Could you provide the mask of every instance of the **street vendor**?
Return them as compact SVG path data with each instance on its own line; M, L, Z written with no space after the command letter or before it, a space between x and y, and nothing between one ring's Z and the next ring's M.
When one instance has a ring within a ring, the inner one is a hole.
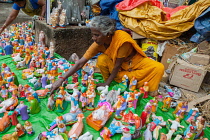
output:
M155 96L157 93L158 86L164 72L164 66L160 63L148 58L136 42L127 32L120 30L115 30L115 21L105 16L97 16L92 19L90 23L90 27L92 35L92 38L94 42L89 48L80 60L78 60L76 64L70 69L60 78L53 84L51 90L51 94L60 86L65 79L72 75L78 70L82 68L87 62L87 61L100 52L103 53L98 56L97 62L97 66L100 70L105 82L106 83L98 83L97 86L105 86L110 84L114 80L118 82L121 82L123 76L127 75L130 81L135 76L138 82L137 88L144 86L144 82L148 82L150 88L149 88L151 95Z
M43 20L45 15L46 9L46 1L44 0L11 0L14 2L13 7L13 8L10 14L3 25L0 29L0 34L2 33L5 28L11 24L13 20L15 20L19 13L20 9L26 14L30 16L34 16L35 15L39 16L39 20Z

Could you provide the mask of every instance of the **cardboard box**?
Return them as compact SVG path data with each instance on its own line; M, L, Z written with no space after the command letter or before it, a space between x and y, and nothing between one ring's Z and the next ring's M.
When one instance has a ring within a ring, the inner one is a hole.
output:
M202 67L190 64L180 59L177 59L177 60L171 73L170 76L169 81L170 79L170 84L175 86L183 88L191 91L198 92L199 89L202 83L207 71Z
M193 64L204 65L208 65L209 64L210 56L208 55L194 53L190 56L189 61L189 62Z
M166 62L169 60L167 59L170 59L177 54L178 54L179 51L178 50L180 47L176 45L168 43L167 43L165 47L165 49L162 56L161 61L161 62L164 66L165 70L169 68L168 67L170 63Z

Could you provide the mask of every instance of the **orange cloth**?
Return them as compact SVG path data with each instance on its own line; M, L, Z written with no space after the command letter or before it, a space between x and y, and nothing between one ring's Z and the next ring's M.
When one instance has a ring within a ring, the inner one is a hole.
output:
M83 56L84 58L89 59L90 59L98 53L100 52L103 53L107 50L106 49L104 46L100 46L96 43L94 42L89 48ZM120 47L120 48L117 53L117 58L119 58L128 57L131 53L133 49L132 45L130 43L126 42Z
M141 61L135 65L134 66L133 64L131 68L134 70L130 72L127 70L123 70L119 71L115 79L114 80L118 82L121 82L124 75L127 75L129 79L129 80L133 78L131 77L136 77L137 81L138 81L137 88L142 87L144 84L144 82L148 82L149 88L150 86L149 91L156 91L158 88L159 83L163 75L164 71L164 66L160 63L153 60L149 58L144 58L142 57ZM100 70L102 75L105 80L109 77L114 67L114 64L112 60L107 55L103 54L102 54L98 57L97 62L97 68L98 66ZM125 63L122 64L126 65ZM139 55L138 57L140 57Z
M161 79L164 72L164 66L160 63L150 59L146 57L145 53L142 50L135 41L131 37L128 33L127 33L123 31L119 30L114 33L114 34L112 38L112 41L107 49L106 50L104 46L100 46L95 43L93 43L83 56L84 58L89 59L91 58L99 52L105 53L99 56L97 61L97 65L101 71L101 75L102 74L104 79L107 80L111 73L113 69L115 64L116 58L122 58L119 56L127 56L132 52L132 48L129 52L120 50L127 46L128 47L133 47L137 52L135 56L130 60L127 62L123 62L121 68L120 72L118 72L117 77L116 75L115 81L120 82L122 81L122 77L126 74L128 76L129 80L133 77L135 76L136 77L138 81L137 88L143 86L144 82L148 82L150 87L150 91L154 91L158 89L158 85ZM121 53L123 54L118 54Z

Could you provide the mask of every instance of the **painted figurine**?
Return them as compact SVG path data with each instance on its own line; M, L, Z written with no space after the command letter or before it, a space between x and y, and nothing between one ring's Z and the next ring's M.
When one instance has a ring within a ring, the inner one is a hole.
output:
M166 96L163 101L163 105L161 110L165 112L167 112L170 108L170 106L172 98L168 96Z
M49 110L53 110L55 105L54 94L53 94L48 98L47 109Z
M86 108L88 109L86 110L93 110L94 108L94 99L96 95L95 91L93 86L90 86L86 93L87 95L87 100L88 100Z
M10 111L9 110L8 115L12 122L12 125L16 126L18 123L18 119L17 118L18 112L16 111Z
M173 133L177 131L179 127L184 128L184 126L180 125L180 119L178 118L174 119L176 120L171 120L169 119L167 120L173 124L170 126L170 130L169 131L167 135L166 133L167 139L167 140L171 140Z
M82 106L82 110L85 111L85 109L87 102L87 97L86 93L82 93L79 100L81 102Z
M130 91L134 91L136 89L137 83L136 77L134 77L130 80L129 89Z
M165 126L166 124L166 122L164 121L162 116L157 116L154 114L152 115L152 119L153 121L151 123L150 131L154 131L157 126Z
M18 137L18 133L16 132L11 133L13 134L7 134L2 137L2 140L18 140L19 138Z
M31 122L27 121L24 123L24 127L26 131L29 136L32 136L34 133Z
M128 76L126 75L124 75L122 79L122 84L126 86L127 88L128 86Z
M15 128L15 130L18 134L18 137L24 136L25 134L25 130L23 126L19 123L18 123Z
M187 134L191 133L191 129L193 129L190 127L194 127L194 130L197 130L197 126L195 120L191 120L191 124L189 125L188 126L184 132L184 135L185 137L190 135Z
M20 104L16 107L16 111L19 112L20 116L21 114L21 119L24 120L30 119L29 118L30 116L28 114L28 110L27 112L28 106L25 105L23 101L20 101Z
M144 140L152 140L152 132L150 130L151 125L150 122L147 126L147 128L144 132L143 137L144 135Z
M30 103L30 112L31 114L35 114L39 113L41 109L38 101L34 96L30 96L30 98L28 98L28 100Z
M175 118L178 117L181 119L185 118L184 117L185 112L188 110L188 102L186 101L179 103L176 108L174 112L173 113L173 114Z
M121 140L131 140L131 138L130 129L126 127L124 127L123 130L123 137L122 135Z
M204 134L205 125L205 121L206 121L204 117L200 116L198 117L197 117L196 121L197 131L196 129L196 134L195 138L198 138L203 136Z
M65 28L67 23L66 11L67 10L63 9L60 15L60 18L59 25L61 28Z
M78 121L73 125L71 129L68 133L68 135L70 139L70 140L74 140L71 138L75 137L78 138L81 133L82 133L84 125L82 119L83 121L84 115L82 114L78 114L77 119Z
M4 115L0 120L0 134L3 133L5 133L11 126L10 118L9 117L7 112L5 112Z
M8 90L4 87L6 86L2 86L1 89L0 94L1 92L1 96L5 101L8 97Z
M124 98L120 95L118 95L118 101L114 104L113 108L116 110L115 119L119 120L120 119L122 118L121 113L123 111L127 108L127 103Z
M147 119L150 114L151 110L151 106L149 106L145 108L141 115L142 125L143 128L145 124Z
M196 119L199 115L200 114L198 108L192 108L188 113L187 118L186 116L185 120L188 124L192 121L190 120L196 120Z
M148 82L144 82L144 86L143 87L144 91L144 95L143 98L148 98L149 88Z

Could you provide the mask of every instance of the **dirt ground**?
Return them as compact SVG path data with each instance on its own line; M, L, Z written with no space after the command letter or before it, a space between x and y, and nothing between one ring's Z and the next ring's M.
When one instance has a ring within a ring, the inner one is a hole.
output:
M0 27L3 25L6 20L12 9L13 4L11 3L4 3L0 2ZM22 22L26 21L31 20L31 17L25 14L21 11L20 11L18 16L12 23Z

